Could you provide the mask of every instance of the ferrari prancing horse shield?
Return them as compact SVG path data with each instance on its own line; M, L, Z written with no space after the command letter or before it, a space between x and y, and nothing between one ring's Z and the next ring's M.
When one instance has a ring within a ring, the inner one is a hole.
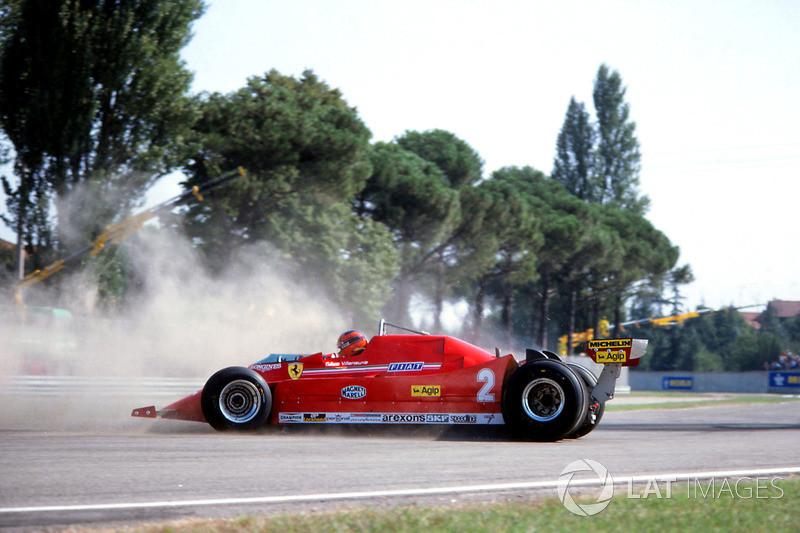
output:
M302 375L303 369L303 363L294 362L289 364L287 368L289 376L292 380L296 380Z

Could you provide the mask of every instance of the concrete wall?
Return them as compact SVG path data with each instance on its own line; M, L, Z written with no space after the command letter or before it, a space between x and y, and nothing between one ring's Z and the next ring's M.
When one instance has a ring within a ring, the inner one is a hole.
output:
M768 393L787 394L800 394L800 371L774 371L732 372L689 372L671 371L667 372L633 371L628 375L628 383L632 391L662 391L666 390L694 392Z

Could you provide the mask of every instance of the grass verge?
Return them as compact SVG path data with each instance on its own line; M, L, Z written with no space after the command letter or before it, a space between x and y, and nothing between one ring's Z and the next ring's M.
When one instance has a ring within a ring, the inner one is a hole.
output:
M763 404L780 403L800 400L800 397L794 396L790 397L782 396L756 395L742 395L729 397L694 399L689 396L682 398L678 401L666 401L662 402L656 401L648 403L638 403L616 404L612 401L606 403L606 411L622 411L656 409L679 409L693 407L702 407L724 405L747 404ZM662 396L673 398L681 398L675 394L662 394Z

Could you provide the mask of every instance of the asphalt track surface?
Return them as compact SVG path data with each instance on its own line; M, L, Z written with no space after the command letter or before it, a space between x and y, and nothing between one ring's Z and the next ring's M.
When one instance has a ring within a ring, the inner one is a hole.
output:
M607 412L599 428L583 439L550 443L515 442L497 431L452 429L441 431L432 427L361 428L289 428L288 432L273 428L255 435L217 434L202 424L175 421L117 420L97 416L99 406L89 403L67 418L63 410L46 410L0 421L0 531L36 531L66 528L124 527L137 524L194 518L227 517L248 514L323 511L353 506L447 505L481 501L504 501L557 496L555 484L564 468L574 460L589 459L600 462L617 481L630 476L667 476L678 473L719 475L723 472L756 477L770 473L784 477L800 471L800 401L773 404L728 405L675 409Z

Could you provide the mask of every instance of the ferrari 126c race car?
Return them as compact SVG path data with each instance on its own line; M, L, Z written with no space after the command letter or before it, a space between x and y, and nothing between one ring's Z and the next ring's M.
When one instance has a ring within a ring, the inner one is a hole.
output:
M248 367L228 367L213 374L201 390L158 410L153 406L134 409L131 416L207 422L216 430L254 430L266 424L374 424L505 425L518 437L526 440L547 441L582 437L594 429L602 418L605 402L614 397L615 383L623 366L636 366L646 349L647 341L636 339L611 339L590 341L587 352L595 362L604 366L598 377L581 365L564 362L553 352L528 349L521 365L513 355L492 354L455 337L430 335L387 323L381 319L378 332L357 356L340 357L335 354L292 355L274 354ZM401 329L412 334L386 334L386 325Z

